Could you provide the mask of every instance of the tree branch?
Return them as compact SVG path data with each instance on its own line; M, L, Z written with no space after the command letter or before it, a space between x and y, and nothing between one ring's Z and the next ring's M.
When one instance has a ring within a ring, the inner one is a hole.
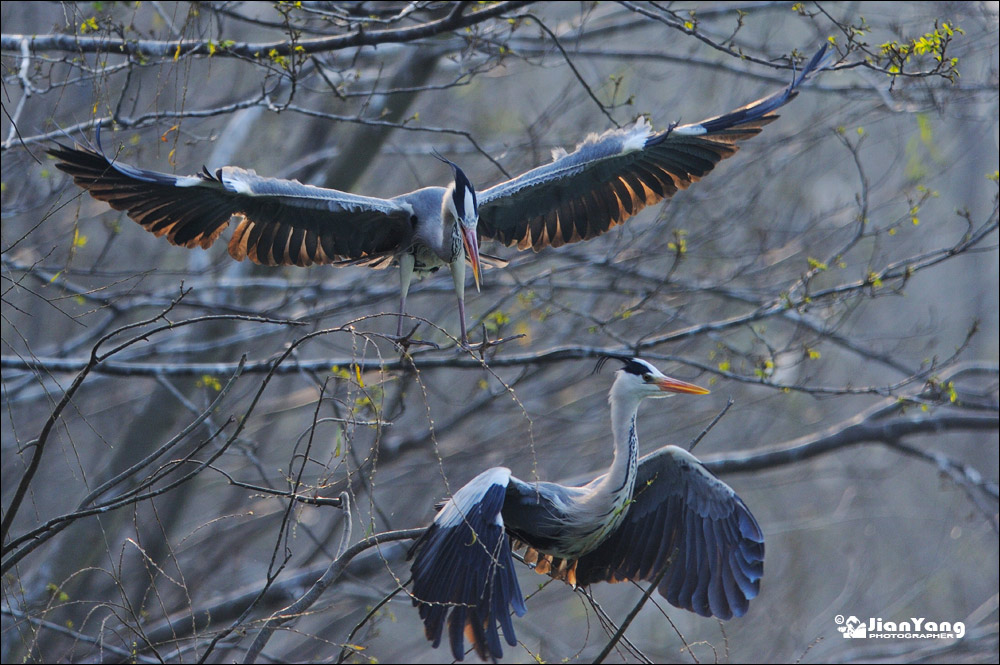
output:
M392 43L406 43L475 25L530 4L524 0L511 0L491 5L466 15L453 10L448 16L412 27L369 30L360 27L350 34L299 40L283 40L255 43L244 42L220 44L210 40L182 40L172 41L117 39L59 34L35 35L3 34L0 38L0 50L20 52L22 42L27 40L31 51L66 51L72 53L94 53L149 57L176 58L192 55L254 59L265 57L320 53L352 48Z

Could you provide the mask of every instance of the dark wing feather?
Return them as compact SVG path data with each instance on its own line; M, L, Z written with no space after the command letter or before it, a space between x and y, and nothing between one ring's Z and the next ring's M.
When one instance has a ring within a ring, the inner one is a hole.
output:
M775 111L797 95L796 88L820 65L826 50L825 45L786 89L723 115L654 133L646 120L641 117L633 127L608 131L599 136L593 135L578 146L573 153L561 155L552 162L481 192L479 198L479 231L481 236L523 249L530 247L535 250L593 238L622 223L645 207L670 197L708 174L718 162L737 153L737 143L755 136L763 127L777 118Z
M165 236L171 243L190 248L211 246L236 214L241 216L229 244L229 253L239 261L248 257L257 264L304 266L381 256L408 247L412 237L411 210L406 203L362 196L302 184L298 181L260 177L253 171L229 166L191 176L180 176L144 170L108 159L99 148L58 146L47 152L57 159L56 167L72 176L77 185L89 191L93 197L127 213L129 217L157 236Z
M483 472L460 489L441 509L422 537L411 547L413 586L412 598L425 625L425 634L435 648L440 644L446 621L452 654L456 660L463 661L466 637L482 660L501 658L503 654L497 627L498 622L508 645L515 646L517 642L508 606L520 617L527 611L514 571L510 545L501 515L510 478L510 469L498 467Z
M714 616L725 619L745 614L750 600L758 594L763 573L764 545L762 531L747 507L731 488L713 475L693 456L677 447L668 446L640 459L633 500L623 521L598 548L580 558L576 566L576 583L582 586L598 581L653 580L667 566L658 590L671 604L707 617Z

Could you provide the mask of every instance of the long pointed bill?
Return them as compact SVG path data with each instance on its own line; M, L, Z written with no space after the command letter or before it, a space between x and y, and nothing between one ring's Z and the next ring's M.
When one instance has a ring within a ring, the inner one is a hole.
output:
M655 381L661 391L668 392L691 394L699 395L710 394L709 390L690 383L668 377Z
M475 228L469 228L462 225L462 237L466 253L472 265L472 269L477 292L480 292L481 274L481 268L477 233Z

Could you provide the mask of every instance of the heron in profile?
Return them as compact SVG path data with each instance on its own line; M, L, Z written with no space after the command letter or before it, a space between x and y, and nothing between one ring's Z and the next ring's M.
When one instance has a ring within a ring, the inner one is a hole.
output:
M601 581L660 580L658 591L671 604L707 617L726 619L745 614L750 600L758 594L763 571L764 541L760 526L736 492L709 471L692 454L675 446L665 446L639 459L635 419L640 401L646 398L660 398L678 394L706 395L709 390L666 376L642 358L624 359L609 394L614 452L611 468L590 483L576 488L549 482L527 482L512 476L509 468L497 467L484 471L452 495L409 551L413 581L412 596L433 647L439 646L445 631L455 660L463 660L466 638L482 660L502 658L498 625L508 645L517 645L510 610L520 617L527 612L513 567L512 548L526 547L524 559L538 571L579 587Z
M786 88L728 113L694 123L655 131L643 116L632 125L585 138L572 153L557 151L552 162L478 193L465 173L452 162L453 179L444 187L428 187L387 199L359 195L285 179L262 177L251 170L229 166L184 177L137 168L108 157L101 148L98 134L96 147L59 145L48 151L77 184L155 234L178 246L209 248L234 218L238 220L227 247L231 257L270 266L326 264L382 267L399 264L401 289L397 336L401 336L407 295L413 276L420 278L445 265L450 267L458 302L462 342L467 340L464 294L466 262L470 263L477 290L481 280L480 238L537 250L593 238L704 177L721 160L736 154L739 142L751 138L778 117L774 112L795 96L799 85L817 69L827 47L823 46Z

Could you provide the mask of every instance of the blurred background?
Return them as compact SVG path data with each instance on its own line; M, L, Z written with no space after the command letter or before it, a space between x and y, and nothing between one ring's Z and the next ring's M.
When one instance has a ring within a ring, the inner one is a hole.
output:
M486 468L503 464L522 480L587 481L611 463L607 395L614 371L593 372L599 355L633 353L713 394L643 404L637 417L641 451L691 443L733 401L695 450L751 507L766 535L763 589L745 617L724 623L678 610L654 594L608 658L615 662L996 662L998 640L998 20L996 3L313 3L3 3L2 238L3 662L240 661L258 638L260 662L440 662L450 653L430 648L407 594L406 538L357 549L341 575L263 641L264 622L303 596L343 550L370 536L428 524L435 504ZM450 171L433 150L458 163L480 190L550 160L552 151L646 114L657 130L723 113L788 85L793 68L826 42L837 56L766 129L699 183L594 240L533 253L488 243L483 250L511 261L466 292L473 352L457 348L458 318L450 276L440 272L412 286L406 327L421 342L404 353L394 344L399 273L354 267L268 268L231 260L222 241L206 251L174 247L83 192L44 153L53 143L92 140L99 124L105 151L141 168L186 174L233 164L275 176L383 198L449 181ZM504 662L592 661L647 586L603 584L577 591L518 565L529 614L513 621L521 645L506 649ZM965 622L961 640L844 640L836 616Z

